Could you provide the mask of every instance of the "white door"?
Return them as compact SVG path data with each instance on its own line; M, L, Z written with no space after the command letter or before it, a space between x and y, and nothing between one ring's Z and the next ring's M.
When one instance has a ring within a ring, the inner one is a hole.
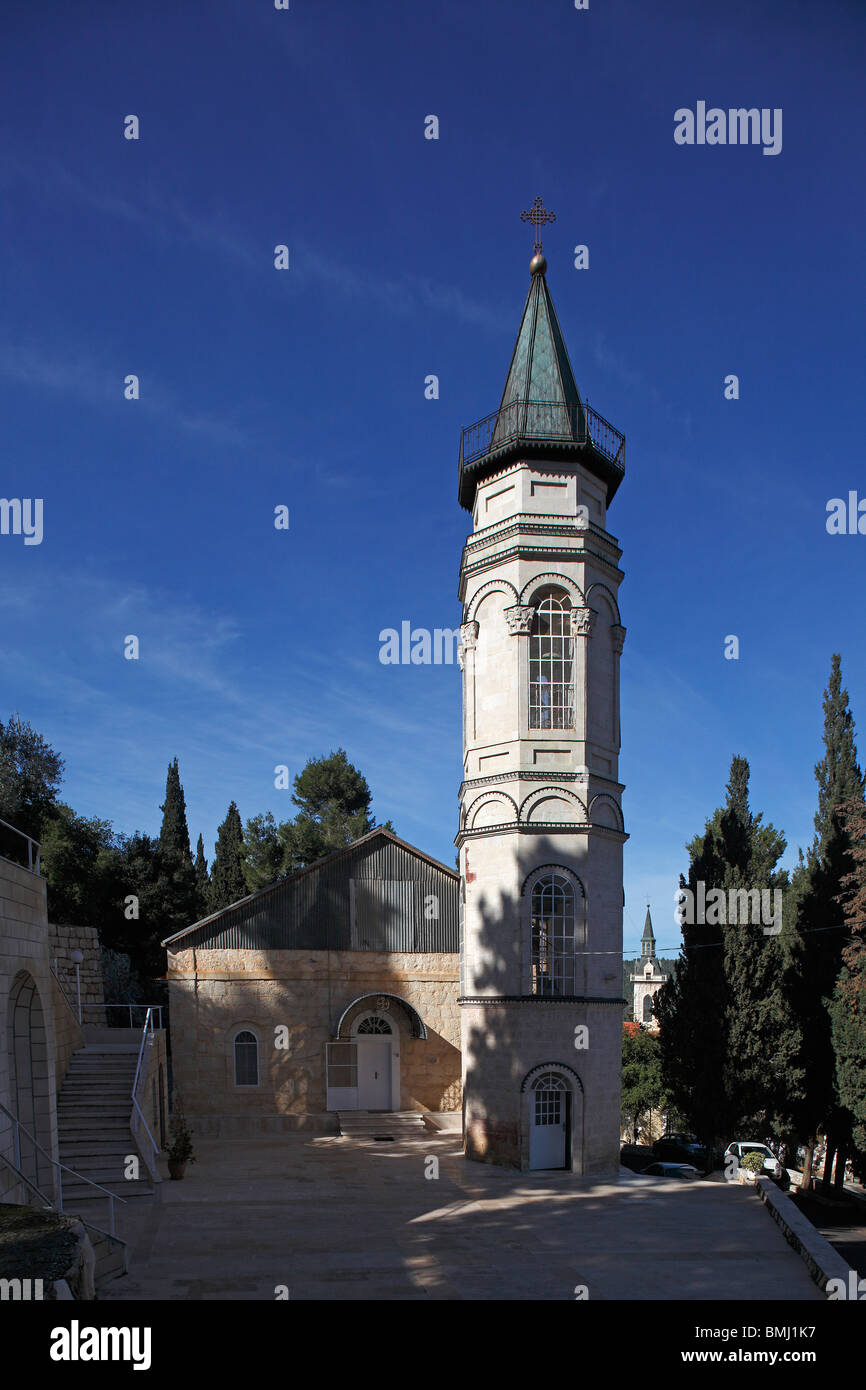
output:
M566 1089L535 1089L531 1094L530 1169L561 1169L565 1167L566 1153L567 1093Z
M392 1107L391 1096L391 1039L358 1041L358 1105L361 1110L390 1111Z

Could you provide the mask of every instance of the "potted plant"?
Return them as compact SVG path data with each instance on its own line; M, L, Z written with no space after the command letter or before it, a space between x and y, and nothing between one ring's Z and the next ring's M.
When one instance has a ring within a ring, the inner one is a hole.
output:
M193 1148L191 1133L187 1126L179 1097L175 1097L175 1103L170 1122L171 1139L166 1148L166 1155L170 1178L176 1181L183 1178L187 1163L192 1163L196 1161Z
M754 1184L758 1175L762 1173L764 1160L762 1154L752 1151L747 1153L741 1158L739 1168L740 1182Z

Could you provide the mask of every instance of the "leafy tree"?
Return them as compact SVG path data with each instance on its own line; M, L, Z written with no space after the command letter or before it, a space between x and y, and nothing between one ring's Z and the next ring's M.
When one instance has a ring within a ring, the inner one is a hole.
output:
M856 869L842 806L863 801L863 777L856 759L853 718L842 682L840 656L834 653L824 701L824 756L814 769L819 792L815 840L793 876L794 902L780 939L784 998L787 1012L786 1047L789 1086L786 1110L787 1126L806 1149L802 1183L809 1186L812 1156L819 1132L824 1131L828 1139L828 1151L849 1140L850 1115L840 1106L836 1088L836 1062L833 1046L831 1003L843 962L846 928L839 900L844 880Z
M80 817L68 806L61 804L46 822L42 834L42 869L47 881L47 900L49 920L57 924L91 925L99 929L109 908L110 891L107 886L106 868L114 842L111 822L95 818Z
M64 767L63 760L32 726L15 713L5 725L0 721L0 818L34 839L40 839L45 822L55 809ZM23 842L0 827L0 852L17 861L21 860Z
M244 875L244 853L243 830L240 814L236 804L233 800L229 806L226 818L219 828L211 874L209 898L209 910L214 912L233 903L246 896L248 891Z
M634 1144L638 1143L639 1131L650 1111L668 1109L669 1097L662 1082L661 1067L661 1053L658 1038L637 1023L623 1025L621 1114L623 1127L631 1127Z

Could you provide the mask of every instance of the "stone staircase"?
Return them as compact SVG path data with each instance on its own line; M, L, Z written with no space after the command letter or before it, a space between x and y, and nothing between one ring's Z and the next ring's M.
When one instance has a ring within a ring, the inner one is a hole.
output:
M139 1152L130 1130L131 1094L137 1064L138 1048L134 1043L118 1044L88 1044L72 1056L57 1102L59 1160L76 1174L102 1186L125 1201L137 1203L154 1200L154 1187L143 1161L139 1158L139 1179L125 1178L126 1160ZM99 1238L98 1232L109 1232L109 1198L70 1173L62 1172L63 1209L81 1218L88 1226L97 1257L96 1278L97 1285L126 1270L126 1251L118 1242ZM125 1209L119 1203L114 1205L118 1225Z
M411 1111L404 1112L337 1111L337 1116L340 1135L360 1140L389 1142L418 1136L426 1132L422 1112Z

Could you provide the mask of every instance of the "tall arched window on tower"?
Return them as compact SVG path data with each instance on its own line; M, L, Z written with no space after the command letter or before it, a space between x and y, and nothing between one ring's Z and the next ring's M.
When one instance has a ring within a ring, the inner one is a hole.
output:
M532 889L531 910L531 975L532 993L542 995L568 995L574 993L575 959L575 902L574 887L569 879L560 874L552 873L537 881Z
M529 724L531 728L561 729L572 728L574 724L573 693L573 641L571 633L571 605L568 596L560 591L550 591L537 605L531 627L529 670Z

